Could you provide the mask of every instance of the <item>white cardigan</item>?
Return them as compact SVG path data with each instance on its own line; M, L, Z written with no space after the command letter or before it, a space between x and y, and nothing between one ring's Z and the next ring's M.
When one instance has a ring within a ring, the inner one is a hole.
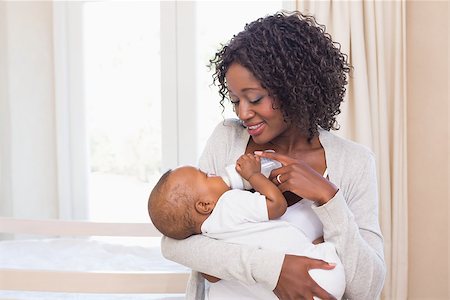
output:
M345 269L346 285L344 299L376 299L380 294L383 286L386 270L384 261L383 242L378 219L378 199L375 161L373 153L365 147L337 136L327 131L319 129L319 140L324 149L329 178L339 189L338 193L326 204L313 209L323 224L325 240L334 244ZM200 235L196 235L180 241L164 237L162 241L162 252L165 257L193 269L186 293L186 299L204 300L204 279L197 271L209 274L223 279L240 281L247 284L261 283L273 290L276 286L284 258L284 254L235 244L230 244ZM250 137L237 119L228 119L218 125L208 141L199 163L200 169L222 175L226 166L235 163L238 157L244 153Z

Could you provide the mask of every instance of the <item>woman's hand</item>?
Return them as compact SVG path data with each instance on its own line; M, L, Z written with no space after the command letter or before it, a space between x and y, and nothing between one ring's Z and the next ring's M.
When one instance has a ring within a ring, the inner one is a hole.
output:
M270 152L255 151L256 155L279 161L283 166L272 171L270 178L278 187L283 193L289 191L301 197L315 201L318 205L322 205L328 202L335 195L338 190L336 186L310 167L306 162L289 157L278 153Z
M333 299L337 299L319 286L311 277L307 271L311 269L319 269L330 270L334 268L335 266L324 261L301 256L289 255L285 255L280 276L274 292L278 298L283 300L306 299L313 299L314 296L324 300Z

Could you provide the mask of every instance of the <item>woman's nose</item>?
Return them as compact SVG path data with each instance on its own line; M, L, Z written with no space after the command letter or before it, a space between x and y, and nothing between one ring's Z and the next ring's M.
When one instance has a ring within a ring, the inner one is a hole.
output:
M236 108L236 113L239 119L244 120L248 120L254 116L255 114L254 110L251 108L249 104L244 101L240 101L239 105Z

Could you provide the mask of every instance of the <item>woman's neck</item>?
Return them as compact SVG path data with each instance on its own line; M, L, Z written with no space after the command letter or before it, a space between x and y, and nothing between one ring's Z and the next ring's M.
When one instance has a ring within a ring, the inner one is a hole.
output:
M308 135L296 129L288 129L282 134L274 139L270 142L268 144L273 146L274 150L281 153L289 155L290 154L300 153L318 149L322 148L317 134L311 139L309 139Z

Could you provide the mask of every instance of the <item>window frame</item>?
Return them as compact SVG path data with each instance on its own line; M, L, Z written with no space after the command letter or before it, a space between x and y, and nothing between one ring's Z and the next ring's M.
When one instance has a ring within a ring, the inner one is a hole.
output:
M86 127L85 106L83 94L84 87L82 77L83 73L82 64L82 29L81 18L83 2L58 2L53 3L54 64L55 108L56 145L57 151L57 178L59 213L60 219L88 219L88 178L89 174L88 163L88 148Z

